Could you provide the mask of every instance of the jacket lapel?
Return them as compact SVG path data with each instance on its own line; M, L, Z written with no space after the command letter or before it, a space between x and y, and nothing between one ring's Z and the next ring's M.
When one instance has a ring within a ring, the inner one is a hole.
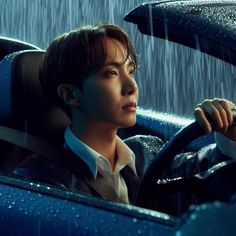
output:
M133 171L127 166L120 171L122 172L120 172L127 186L129 199L130 203L133 204L135 203L136 199L139 189L141 181L141 178L139 176L135 175Z

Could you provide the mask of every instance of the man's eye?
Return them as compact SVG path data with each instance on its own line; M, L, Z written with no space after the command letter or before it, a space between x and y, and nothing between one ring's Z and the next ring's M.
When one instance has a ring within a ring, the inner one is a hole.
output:
M110 71L110 74L115 75L117 75L117 72L115 71Z
M109 76L107 77L111 76L109 77L113 76L117 76L118 74L116 71L112 70L105 72L105 76Z

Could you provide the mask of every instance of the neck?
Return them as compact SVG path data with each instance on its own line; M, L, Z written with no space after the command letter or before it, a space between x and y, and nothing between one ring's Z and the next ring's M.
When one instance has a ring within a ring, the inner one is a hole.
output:
M87 127L83 125L83 126L78 127L72 124L71 125L71 129L74 134L81 140L93 149L103 156L109 161L113 169L113 171L116 163L116 140L117 128L113 128L103 125L99 124L95 124L87 126Z

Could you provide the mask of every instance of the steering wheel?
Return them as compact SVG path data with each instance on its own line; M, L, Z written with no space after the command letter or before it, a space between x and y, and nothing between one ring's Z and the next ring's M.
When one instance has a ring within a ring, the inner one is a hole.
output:
M154 199L156 194L163 192L176 193L180 190L185 189L187 191L197 190L201 199L200 202L216 200L227 201L232 197L233 193L236 193L236 186L232 187L233 178L235 181L236 171L236 161L229 161L220 163L206 171L204 175L199 178L198 176L194 176L186 178L181 178L164 181L164 184L157 184L158 179L164 178L160 176L163 170L166 166L170 165L176 155L185 147L195 139L205 134L200 125L196 121L185 127L175 134L176 135L165 144L147 170L142 180L138 196L137 197L136 205L141 207L150 208L150 201ZM232 183L225 185L221 182L225 180ZM222 190L216 182L225 188ZM224 175L224 179L220 177ZM209 192L205 190L210 189Z

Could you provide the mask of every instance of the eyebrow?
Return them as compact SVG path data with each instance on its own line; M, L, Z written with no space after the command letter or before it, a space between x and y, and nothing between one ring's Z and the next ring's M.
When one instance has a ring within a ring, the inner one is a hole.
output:
M121 63L116 61L112 61L114 62L106 63L105 62L104 67L107 66L112 66L119 67L125 64L126 61L125 61ZM128 64L128 66L134 66L135 68L135 64L134 61L130 60Z

